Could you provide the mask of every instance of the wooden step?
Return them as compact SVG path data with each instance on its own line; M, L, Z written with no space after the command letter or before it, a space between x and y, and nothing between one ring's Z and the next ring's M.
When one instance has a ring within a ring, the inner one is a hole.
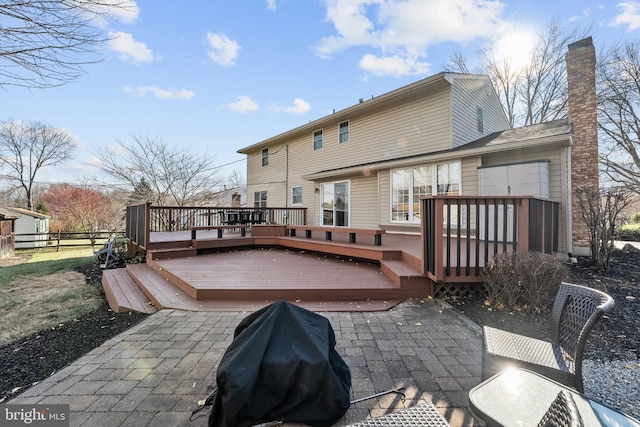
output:
M195 256L197 255L197 249L192 247L187 247L185 248L173 248L161 249L149 250L147 253L147 259L149 260L164 259L179 258Z
M104 291L110 306L114 312L121 313L136 311L150 314L156 311L149 300L128 273L126 268L121 268L117 269L103 270L102 282Z
M381 271L397 285L401 288L406 289L431 289L432 281L425 275L410 265L403 261L399 260L385 260L380 263Z
M288 298L286 294L277 294L275 298L261 298L261 294L254 289L244 293L228 295L233 298L201 300L193 299L185 292L175 286L151 267L145 264L127 265L128 274L143 288L145 293L150 295L156 307L161 308L195 311L255 311L273 302L281 300L288 300L313 311L377 311L386 310L398 304L403 298L369 298L336 300Z

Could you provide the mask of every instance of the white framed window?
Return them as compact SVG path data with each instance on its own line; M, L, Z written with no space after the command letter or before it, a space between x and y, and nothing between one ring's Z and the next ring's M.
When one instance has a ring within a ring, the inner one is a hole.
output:
M339 142L340 144L349 142L350 138L349 127L349 121L346 121L339 123Z
M459 195L460 183L460 170L459 161L432 165L424 165L391 170L391 222L397 222L420 223L420 198L429 195Z
M313 132L313 144L314 150L319 150L323 148L323 132L322 130L318 130Z
M257 191L255 192L254 193L254 207L257 207L262 208L267 207L267 191Z
M303 187L301 186L295 186L297 187L292 187L292 193L291 200L293 205L301 205L303 202L302 195L303 197Z
M321 185L321 223L325 226L341 226L348 227L350 222L350 185L349 181L343 181L339 182L325 183Z
M264 148L262 151L262 166L264 167L268 165L269 163L269 152L268 148Z
M484 133L483 118L483 109L479 107L478 106L476 111L477 125L477 129L480 133Z

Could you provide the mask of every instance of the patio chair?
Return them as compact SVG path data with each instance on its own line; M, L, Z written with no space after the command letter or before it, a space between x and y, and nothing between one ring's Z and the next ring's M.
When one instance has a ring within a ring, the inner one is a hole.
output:
M569 392L564 391L560 391L543 417L538 424L537 427L555 427L559 426L574 427L583 427L583 422L574 400Z
M551 314L551 342L541 340L486 326L483 329L483 344L481 377L483 381L511 365L534 371L554 380L583 392L582 367L583 353L588 336L598 320L614 307L614 300L606 293L586 287L567 283L562 283L555 299Z

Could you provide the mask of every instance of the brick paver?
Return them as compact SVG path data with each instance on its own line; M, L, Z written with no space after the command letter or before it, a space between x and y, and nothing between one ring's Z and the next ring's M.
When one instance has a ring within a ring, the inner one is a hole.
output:
M215 383L216 368L232 338L235 328L248 312L186 312L162 309L134 327L103 344L64 369L29 389L8 403L69 403L71 410L71 425L84 427L165 425L170 426L206 426L209 412L208 408L192 416L192 411L198 408L197 402L208 394ZM468 391L479 382L481 347L478 328L451 307L434 300L409 300L386 312L320 313L329 319L335 331L338 350L352 371L352 399L358 399L402 386L405 397L394 393L352 404L349 412L335 425L339 426L431 401L453 426L479 426L468 410Z

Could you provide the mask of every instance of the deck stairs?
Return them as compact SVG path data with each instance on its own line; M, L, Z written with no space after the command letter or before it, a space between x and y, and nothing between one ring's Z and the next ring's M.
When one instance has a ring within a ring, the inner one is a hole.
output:
M297 287L284 284L280 287L245 286L201 289L184 279L169 267L164 266L163 261L198 257L205 262L214 258L205 258L197 252L220 250L224 248L262 246L265 242L257 238L248 237L243 239L230 239L207 241L182 242L182 244L148 251L146 264L129 264L125 268L103 271L103 286L111 308L117 312L137 311L151 313L157 309L166 308L195 311L200 310L224 310L263 306L265 301L287 300L292 301L306 301L313 307L331 307L338 311L356 306L372 309L386 309L407 298L425 298L433 295L433 282L419 271L421 259L398 249L386 249L369 245L355 245L317 240L311 242L306 239L281 238L278 242L281 246L304 251L313 251L344 256L354 256L379 263L378 271L387 278L381 283L365 287L348 284L335 288L323 288L319 286L305 286Z

